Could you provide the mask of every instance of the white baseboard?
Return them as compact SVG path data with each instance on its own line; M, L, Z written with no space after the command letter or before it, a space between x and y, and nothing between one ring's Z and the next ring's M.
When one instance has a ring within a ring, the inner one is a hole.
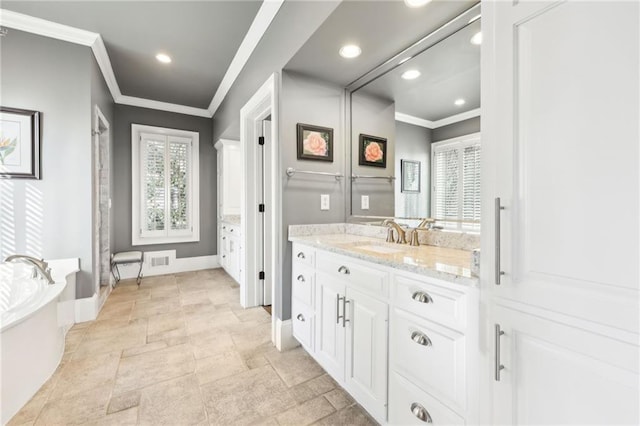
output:
M100 303L99 296L96 292L92 297L79 299L75 299L75 322L77 323L95 320L97 317L100 308L99 303Z
M175 258L175 250L171 251L166 251L169 256L169 264L160 266L151 266L151 258L154 252L148 252L144 253L144 259L142 271L143 277L153 276L193 271L216 268L220 267L217 255L203 256L183 258ZM129 264L125 265L117 265L120 272L121 279L129 279L137 277L139 266L138 264Z
M280 351L284 351L295 348L301 344L293 337L292 330L292 324L293 324L291 319L283 321L277 318L276 321L275 340L275 344L276 348Z

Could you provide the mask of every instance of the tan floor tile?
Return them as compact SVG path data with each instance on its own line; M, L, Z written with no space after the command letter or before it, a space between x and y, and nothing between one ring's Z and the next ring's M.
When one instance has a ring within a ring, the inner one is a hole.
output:
M329 415L335 411L335 408L323 397L318 397L296 406L276 416L277 421L281 425L304 426L309 425Z
M139 301L137 301L132 311L131 318L147 318L152 316L164 314L172 312L179 311L181 307L178 298L164 298L160 299L154 299Z
M249 370L239 374L210 383L201 387L202 393L209 418L221 424L229 423L240 418L249 411L259 416L267 418L292 407L296 404L290 391L282 382L271 367L267 366L257 369Z
M178 341L178 344L183 343L187 343L188 339L186 328L181 323L181 328L175 329L154 334L147 335L147 343L164 342L168 346L174 346L170 342L174 341Z
M339 385L335 382L329 375L325 374L318 377L292 387L292 392L297 402L301 403L332 391Z
M119 368L116 377L116 382L113 394L117 395L164 381L189 374L195 372L195 360L191 348L188 344L183 344L156 351L146 353L121 359Z
M225 330L217 329L213 331L209 330L194 334L189 337L190 342L193 348L195 358L198 359L208 357L222 353L235 350L235 346L231 337L231 334Z
M13 416L7 424L7 426L15 426L32 423L37 417L46 403L48 395L42 392L38 392L29 400L16 415Z
M374 426L379 424L372 418L358 405L354 405L337 412L315 423L315 425L330 426L342 425L359 426Z
M111 386L104 386L71 397L47 402L43 408L35 423L36 425L71 424L87 423L91 421L96 421L105 416L111 388Z
M338 410L342 409L351 405L355 403L355 402L349 394L342 389L338 388L331 391L325 394L324 397Z
M238 350L245 355L262 353L265 351L257 350L265 344L271 345L271 325L266 323L256 325L254 324L247 327L243 327L240 325L232 329L232 337Z
M184 307L186 305L201 304L212 304L212 303L208 296L208 291L202 290L203 291L185 292L181 293L180 296L181 303Z
M143 390L139 410L139 420L141 425L157 425L161 424L172 425L198 424L206 421L206 414L198 386L197 380L194 375L190 375L152 386Z
M98 387L111 386L113 385L120 358L120 352L110 352L110 353L77 359L73 359L66 364L63 369L54 391L50 395L49 400L66 398Z
M123 350L122 355L123 358L138 355L145 353L154 351L166 348L168 345L166 341L160 340L162 341L158 341L130 348Z
M107 302L103 307L98 315L97 320L104 320L114 318L129 318L135 302L131 300L114 301L110 303L109 298Z
M147 334L151 335L163 332L179 329L184 327L184 319L183 315L181 311L172 312L153 316L148 319L148 325Z
M100 426L119 426L134 425L138 424L138 408L134 407L126 410L120 411L116 413L108 415L98 420L85 423L85 425Z
M137 407L140 402L141 392L138 390L136 390L112 397L110 401L108 406L107 413L110 414L129 409L133 407Z
M300 347L284 352L272 352L266 355L266 357L285 383L289 386L293 386L324 374L324 370L317 363L303 348Z
M209 357L196 360L196 374L199 384L202 385L226 377L245 371L248 369L242 358L237 352L233 351L234 352L226 352Z
M146 323L135 322L130 324L117 326L108 328L103 324L97 325L95 329L92 327L87 334L74 353L73 359L83 358L142 345L146 343ZM108 321L100 321L100 323L110 322Z
M214 312L210 314L203 314L189 315L185 317L185 322L187 329L187 334L192 335L205 331L218 328L231 328L241 322L231 311L226 312Z
M246 309L233 310L234 313L241 321L245 322L250 321L260 323L271 323L272 318L270 314L261 307Z

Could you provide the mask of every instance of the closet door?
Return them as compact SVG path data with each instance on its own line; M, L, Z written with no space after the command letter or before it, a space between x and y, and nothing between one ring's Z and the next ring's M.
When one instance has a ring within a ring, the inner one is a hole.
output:
M485 320L487 347L495 348L495 323L506 333L498 338L505 365L500 382L491 377L493 421L507 423L570 423L639 421L637 403L638 394L639 268L639 141L639 2L538 2L516 1L483 3L482 91L483 127L482 285L489 309Z

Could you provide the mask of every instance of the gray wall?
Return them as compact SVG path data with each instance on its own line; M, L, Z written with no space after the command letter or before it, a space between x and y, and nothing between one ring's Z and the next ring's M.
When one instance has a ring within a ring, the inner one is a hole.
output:
M41 111L42 158L42 180L0 180L0 205L2 228L0 248L3 257L12 253L25 253L44 258L80 258L81 271L78 278L76 291L79 298L93 295L92 270L91 137L91 50L86 47L9 29L8 35L0 38L2 106Z
M395 102L359 93L353 93L351 100L351 124L352 128L351 159L353 173L360 175L387 176L395 175L395 109ZM358 179L352 183L351 189L352 209L352 215L379 216L394 216L394 183L384 179ZM360 133L387 139L387 159L386 168L363 166L358 165L359 161L359 137ZM369 195L369 210L361 210L361 195Z
M344 138L344 90L337 86L310 79L294 73L283 72L282 76L280 122L280 152L282 168L293 167L300 170L344 173L346 165L345 155L348 145ZM275 314L283 320L291 318L291 245L288 241L288 225L293 224L308 224L345 222L345 186L349 181L343 178L339 183L335 178L323 176L299 175L289 178L283 172L282 191L283 261L282 282L280 287L276 286L276 294L282 294L281 311ZM296 127L297 123L311 124L334 129L333 163L297 159L297 138ZM320 194L330 194L330 211L320 211Z
M432 142L436 142L471 134L480 132L480 124L481 120L480 117L476 117L438 128L432 130Z
M396 122L395 167L395 174L397 178L395 184L395 216L406 217L426 217L430 216L430 181L431 129L426 128L402 122ZM420 193L401 193L401 160L409 160L420 161Z
M213 146L211 120L205 118L116 104L114 134L115 144L113 153L114 165L113 216L116 224L115 235L115 251L138 250L148 251L163 250L176 250L177 258L213 255L217 254L216 233L217 223L216 216L216 152ZM135 246L131 244L132 185L131 180L132 173L131 154L131 127L133 123L199 132L200 202L200 242Z
M280 72L291 58L341 2L334 0L323 1L288 1L283 4L267 31L258 44L256 48L213 117L213 140L216 141L222 137L239 140L240 130L239 124L240 110L255 92L267 79L273 73Z

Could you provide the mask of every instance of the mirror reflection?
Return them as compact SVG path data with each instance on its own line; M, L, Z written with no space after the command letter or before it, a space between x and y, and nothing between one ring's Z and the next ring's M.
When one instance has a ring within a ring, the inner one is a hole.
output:
M443 40L411 58L401 58L400 65L378 77L351 93L351 212L353 216L419 218L436 218L438 226L466 231L479 231L480 207L480 46L481 42L480 19L476 19Z

